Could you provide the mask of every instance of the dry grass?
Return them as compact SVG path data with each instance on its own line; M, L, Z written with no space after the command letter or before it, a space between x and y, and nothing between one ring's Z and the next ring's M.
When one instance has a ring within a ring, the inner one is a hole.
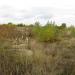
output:
M25 41L25 39L21 39L21 37L18 41L14 39L12 40L11 38L9 39L0 40L0 74L3 75L75 75L75 37L67 37L63 36L65 37L60 37L61 39L60 41L48 42L42 42L38 41L35 37L31 38L29 42L30 49L26 48L27 44Z

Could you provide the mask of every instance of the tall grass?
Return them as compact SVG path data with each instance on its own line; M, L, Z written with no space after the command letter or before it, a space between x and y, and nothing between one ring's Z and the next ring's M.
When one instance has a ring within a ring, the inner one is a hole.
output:
M28 55L22 51L13 50L10 48L1 48L0 51L0 74L3 75L75 75L75 48L70 45L71 42L65 41L67 42L62 42L58 44L57 43L52 45L53 47L52 46L48 52L50 52L50 54L46 54L46 50L41 50L35 49L37 50L32 51L33 53L32 55ZM54 46L55 44L55 48L53 48Z
M74 30L75 28L68 29L67 27L63 28L62 28L58 26L53 25L49 24L51 25L41 26L33 26L32 28L32 32L31 31L28 33L32 33L32 37L33 36L31 39L35 40L31 42L32 45L34 41L36 41L34 44L34 51L32 47L31 50L27 50L24 46L25 49L24 50L20 50L12 47L13 43L14 42L10 41L12 36L13 36L10 32L12 31L9 27L9 29L4 27L4 32L0 32L2 35L0 35L1 36L5 38L3 38L0 39L0 75L75 75L75 43ZM4 34L11 34L11 38L9 35L8 37L10 37L8 40L8 38L3 36L3 33ZM64 38L60 41L58 41L59 38L57 37ZM15 33L13 33L17 38L16 32L15 30ZM67 37L67 35L71 36L71 38ZM0 31L3 31L1 28ZM10 29L10 30L11 31L6 31L8 30ZM68 31L70 31L69 35L68 32ZM23 43L25 44L25 40ZM37 43L38 45L36 48ZM37 42L36 40L38 40L38 42ZM29 37L31 37L30 35ZM40 41L42 42L39 42ZM28 54L29 53L31 54Z

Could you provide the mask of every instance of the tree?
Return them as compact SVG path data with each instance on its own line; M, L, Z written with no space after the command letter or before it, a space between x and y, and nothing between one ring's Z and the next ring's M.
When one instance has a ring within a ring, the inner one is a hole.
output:
M20 27L23 27L24 25L22 23L17 25Z
M66 23L62 23L61 26L61 28L66 28Z
M34 25L38 27L40 26L40 23L39 22L35 22L35 24Z

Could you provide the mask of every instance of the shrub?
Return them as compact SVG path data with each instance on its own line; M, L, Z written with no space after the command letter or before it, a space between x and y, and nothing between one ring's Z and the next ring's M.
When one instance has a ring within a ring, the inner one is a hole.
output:
M55 26L49 25L51 26L46 26L40 27L42 26L36 27L35 26L34 31L35 35L39 41L46 42L52 42L57 40L57 28Z
M12 38L15 33L16 27L12 25L11 26L9 25L1 25L0 28L0 37L1 39L5 39Z
M70 26L68 29L69 33L70 33L70 37L75 37L75 27L74 26Z

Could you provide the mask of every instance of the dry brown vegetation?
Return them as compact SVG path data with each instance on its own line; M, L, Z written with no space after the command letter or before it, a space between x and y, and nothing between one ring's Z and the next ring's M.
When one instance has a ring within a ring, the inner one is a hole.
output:
M75 75L75 28L71 26L72 27L66 27L64 23L60 26L58 26L54 24L48 23L48 24L44 26L40 26L39 23L35 23L35 25L26 26L24 25L15 25L11 24L1 25L0 28L0 75ZM27 37L28 39L28 40L26 39Z

